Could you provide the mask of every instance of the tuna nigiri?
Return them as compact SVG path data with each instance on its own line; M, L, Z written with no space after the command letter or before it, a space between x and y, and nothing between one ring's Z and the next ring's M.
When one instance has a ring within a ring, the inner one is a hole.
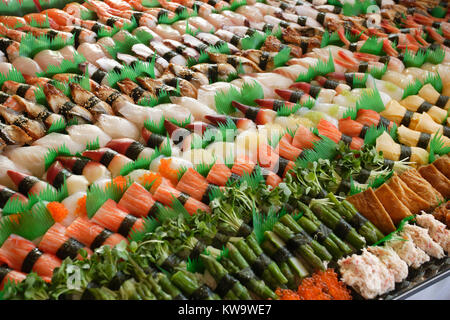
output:
M66 183L69 196L73 194L80 191L86 191L89 185L88 181L83 175L79 175L73 174L62 166L62 165L59 161L55 161L48 169L45 175L45 179L52 185L59 190L65 182Z
M76 175L83 175L87 179L90 184L102 178L110 178L111 176L110 172L105 166L98 162L93 161L85 158L73 157L57 157L56 160L60 162L65 168L69 170Z
M11 199L17 199L24 203L26 203L28 200L25 196L8 188L4 186L0 185L0 209L4 207L7 202Z
M36 177L21 172L9 170L7 172L8 175L18 188L19 192L23 194L23 195L34 194L36 195L43 191L48 189L55 190L54 187L45 182L40 180Z

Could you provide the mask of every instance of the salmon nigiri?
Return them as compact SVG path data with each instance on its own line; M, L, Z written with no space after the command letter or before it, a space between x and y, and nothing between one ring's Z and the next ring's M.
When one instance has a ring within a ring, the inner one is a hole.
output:
M144 222L141 218L137 218L126 211L120 208L114 200L108 199L95 213L91 219L95 223L114 232L118 233L125 237L129 235L132 230L139 231L143 229Z
M150 192L149 192L140 184L135 182L129 186L121 198L118 204L120 207L125 209L133 215L137 217L141 217L154 216L158 209L157 202L153 198Z
M11 234L5 241L0 249L0 261L4 262L11 268L27 273L34 271L39 275L50 280L53 274L53 270L61 265L61 260L53 255L42 252L30 241L17 235Z
M390 129L392 128L393 124L394 123L382 116L377 112L373 110L363 109L359 109L357 113L357 116L356 121L367 126L369 126L373 125L378 127L382 125Z
M292 143L293 146L302 149L310 149L314 147L313 143L318 141L321 139L315 135L307 128L305 126L299 125L295 133Z
M89 221L87 217L78 217L66 230L66 235L77 240L82 243L94 250L104 245L108 245L113 247L123 241L127 242L126 238L125 238L119 234L110 231L96 224Z
M174 198L178 199L191 216L192 215L195 214L198 210L207 212L211 212L210 207L205 204L174 188L167 185L160 185L156 191L155 190L154 198L164 204L164 205L171 206L173 202Z
M351 137L357 137L364 138L365 135L369 127L365 125L353 120L349 117L338 120L340 121L339 122L339 130L344 134Z
M83 259L79 253L79 251L82 249L86 250L89 256L93 253L91 250L85 247L85 245L81 243L77 240L66 235L66 229L62 224L56 223L51 227L50 227L42 238L38 246L40 250L47 253L52 254L59 258L63 260L68 257L72 259L78 258L79 259Z

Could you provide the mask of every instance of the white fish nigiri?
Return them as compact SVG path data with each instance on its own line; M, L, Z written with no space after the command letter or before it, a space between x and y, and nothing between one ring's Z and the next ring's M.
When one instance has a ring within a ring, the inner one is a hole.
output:
M192 114L187 107L186 107L182 105L170 103L166 103L168 104L161 104L154 107L153 109L160 110L166 119L174 119L178 122L181 123L190 118L193 122L194 118Z
M100 147L105 146L112 138L108 135L101 129L97 126L88 124L83 124L81 125L76 125L68 127L67 131L72 140L82 145L96 141L97 137Z
M98 59L106 57L106 56L101 46L97 44L83 43L78 46L77 51L85 57L87 61L94 65L98 67L100 67L97 63Z
M31 171L20 166L22 164L27 164L27 161L18 156L11 158L4 155L0 154L0 184L14 190L17 190L17 187L7 174L8 169L9 170L22 172L26 174L30 174L35 175ZM30 156L30 154L25 153L24 156ZM42 173L45 169L43 164ZM13 150L20 149L21 148L17 148ZM12 150L9 154L11 154Z
M83 151L85 146L81 144L74 141L69 135L58 133L53 132L35 141L33 145L37 146L41 146L49 149L53 148L54 149L60 148L63 144L67 147L72 154Z
M84 201L81 199L86 196L86 192L79 191L81 192L78 192L74 193L66 198L61 202L69 212L65 218L60 222L63 226L67 227L77 218L81 215L82 215L84 211L82 207L83 205L84 207Z
M19 56L12 62L12 65L19 71L24 75L35 76L39 73L43 71L37 62L30 58L29 57Z
M122 138L130 138L134 140L138 140L140 136L139 130L135 124L126 119L122 117L115 116L109 115L100 115L97 119L96 126L100 127L109 137L113 139ZM120 130L117 129L120 128Z
M189 97L177 97L173 96L170 98L172 102L185 108L189 110L194 118L199 121L209 122L205 117L205 115L212 115L217 114L217 112L206 105L200 102L196 99Z
M44 50L37 53L34 57L34 61L39 65L42 70L46 71L49 65L50 66L51 65L55 66L59 66L62 62L64 59L64 57L60 52L56 51L48 50Z
M371 76L369 76L366 83L367 88L376 88L381 92L383 92L387 94L393 99L399 101L402 99L403 93L403 89L402 89L398 86L390 82L376 79Z
M170 169L174 170L178 170L182 168L182 167L189 168L193 167L193 164L189 161L182 158L173 156L169 157L159 156L161 157L156 158L150 165L150 170L154 172L158 172L161 164L161 160L164 159L170 159L170 166L169 164Z
M10 150L5 155L18 167L24 168L30 172L34 176L41 178L45 171L45 156L48 152L48 148L43 146L28 146L24 147L20 147ZM20 169L16 171L21 171Z
M230 83L226 82L217 82L212 84L203 86L199 88L197 98L198 101L204 104L210 108L214 110L216 110L215 105L215 96L217 92L221 91L225 93L229 91L232 88L238 90L238 88Z
M204 164L212 164L215 162L215 158L212 153L208 150L202 149L190 149L190 150L183 152L181 156L183 159L188 161L195 165Z
M159 122L163 115L163 112L155 107L156 108L150 108L141 106L127 102L122 105L119 109L118 112L124 117L128 120L134 123L139 129L143 127L145 121L148 120L154 121L155 123Z

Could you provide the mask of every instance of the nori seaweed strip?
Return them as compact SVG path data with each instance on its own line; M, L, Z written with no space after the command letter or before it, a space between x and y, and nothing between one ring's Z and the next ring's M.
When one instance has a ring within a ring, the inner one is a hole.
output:
M345 144L350 145L352 141L352 137L348 136L344 134L342 134L341 137L340 141L343 141Z
M348 51L355 52L357 51L357 43L355 42L356 43L352 43L350 44L348 49L350 50Z
M291 94L290 99L289 97L289 102L296 103L298 102L305 93L303 91L297 90L299 91L293 91Z
M201 202L206 203L204 204L209 204L210 202L209 194L210 194L212 190L213 190L218 187L212 184L208 184L207 189L206 188L205 192L202 197Z
M74 174L81 175L82 175L83 170L84 168L90 161L89 159L81 158L77 158L77 160L75 161L73 166L71 170Z
M265 23L262 29L263 32L269 32L267 31L271 32L272 31L274 27L273 25L269 23Z
M310 86L309 94L311 97L316 98L319 94L321 90L321 87L313 85Z
M117 152L110 150L106 150L102 156L99 162L107 167L108 167L110 163L114 158L117 154Z
M20 96L20 97L24 98L26 93L31 86L27 84L20 84L17 89L16 91L16 95Z
M349 223L348 223L342 218L341 218L336 225L334 229L334 232L339 238L344 239L345 239L347 235L350 231L352 228Z
M344 75L345 81L348 85L353 86L353 77L354 73L344 73ZM364 71L359 71L359 70L358 68L358 72L366 72Z
M242 269L236 273L233 274L233 275L243 286L248 287L249 284L251 280L256 278L256 276L250 267L245 267L247 268Z
M180 194L177 198L180 202L180 203L184 205L189 199L190 197L189 195L182 192L180 192Z
M246 223L242 223L237 232L236 236L240 237L244 237L244 238L250 235L253 231L253 229L247 224Z
M49 30L46 34L47 37L51 40L53 40L57 35L58 37L58 32L54 30Z
M6 276L13 270L6 266L0 266L0 283L2 283Z
M91 109L97 104L101 101L98 97L94 96L91 96L85 103L83 106L87 109L89 110Z
M63 168L62 170L58 172L58 173L53 180L52 184L55 188L59 189L63 185L65 180L72 175L68 170Z
M4 188L0 190L0 208L3 208L10 198L16 194L16 192L6 187L4 187Z
M114 233L107 229L104 229L103 231L99 233L91 244L90 247L93 251L94 250L98 248L103 245L103 244L107 239L109 237Z
M367 125L363 125L361 131L359 135L360 138L364 138L366 134L366 133L369 128Z
M381 128L383 126L386 128L388 128L390 123L390 120L382 116L380 116L379 122L377 126L377 128Z
M421 132L419 136L419 138L417 142L416 146L425 149L427 149L429 143L431 139L431 135L429 133Z
M180 5L173 11L178 15L179 15L183 13L186 9L186 7L182 5Z
M284 158L280 157L279 157L277 166L275 168L279 167L278 168L275 173L282 178L284 177L284 175L286 168L290 161Z
M107 73L100 69L98 69L92 74L91 79L100 84L104 78L107 74Z
M238 46L241 39L242 38L238 36L233 34L233 35L230 40L230 43L235 46Z
M250 119L254 121L256 119L258 114L260 110L259 108L248 108L246 112L245 113L245 118L246 118Z
M188 130L183 128L179 128L177 129L176 130L177 134L175 137L173 133L171 137L171 138L175 145L178 145L182 143L186 137L190 136L191 132ZM175 134L175 131L174 132Z
M80 41L79 37L82 30L80 27L76 26L75 25L71 31L72 35L73 33L74 41L74 45L76 49L79 46L80 42Z
M446 126L443 126L443 135L450 138L450 127Z
M152 133L146 143L148 147L154 148L158 147L159 148L166 138L163 136L158 134Z
M432 23L432 27L436 29L439 29L441 26L441 22L438 22L436 21Z
M130 96L136 104L140 99L141 99L145 92L145 90L138 86L137 87L131 90L130 92Z
M237 282L238 284L238 280L227 273L218 281L215 291L219 296L224 297L233 287Z
M412 152L412 151L411 147L402 145L400 145L400 153L399 160L407 159L408 160L410 159Z
M356 213L356 214L352 216L349 222L351 226L352 226L357 230L359 230L362 226L368 222L368 221L365 217L358 213Z
M369 64L367 63L369 62L363 61L359 63L358 68L358 72L365 73L367 72Z
M73 238L69 238L66 242L64 242L60 248L57 251L55 255L62 260L63 260L68 257L72 258L70 259L75 259L77 256L80 249L84 248L84 246L85 245Z
M116 17L109 17L106 22L106 25L110 27L113 27L115 22L117 22L119 19Z
M177 56L177 53L173 51L169 51L162 55L162 56L165 60L170 61L173 57Z
M97 22L92 26L91 31L92 31L97 34L98 34L98 32L102 29L102 25L99 23Z
M334 14L340 14L342 12L342 8L337 6L334 6L333 11Z
M291 258L294 257L292 253L285 247L283 247L285 246L281 247L275 251L271 258L278 264L280 264L286 262Z
M333 80L327 79L324 84L323 87L327 89L335 89L337 88L339 84L338 82Z
M291 24L283 20L282 19L279 23L279 27L280 26L283 28L288 28L290 25Z
M440 95L435 104L437 106L441 108L444 108L447 103L449 99L449 97L444 95Z
M420 113L421 113L429 111L433 105L430 103L426 101L425 101L418 107L417 112Z
M14 42L12 40L4 38L0 38L0 51L2 51L6 57L7 56L8 56L7 52L7 48Z
M327 227L323 224L320 224L317 228L310 236L314 239L318 241L319 243L323 243L328 237L332 232L332 230Z
M120 97L122 95L117 91L114 92L109 96L105 99L106 100L104 101L110 105L112 105L116 99Z
M218 65L216 64L209 66L207 72L207 76L209 80L213 83L217 82L218 80Z
M140 143L136 141L133 141L129 146L126 151L125 154L125 156L133 160L136 160L139 155L144 149L145 147Z
M368 178L370 177L371 171L364 168L363 167L357 176L356 174L355 180L358 182L363 184L367 182Z
M351 184L349 180L342 179L336 191L337 195L338 194L341 192L348 194L351 188Z
M316 21L319 22L322 26L325 20L326 14L327 13L321 12L319 12L316 17Z
M445 39L443 44L448 47L450 47L450 39Z
M414 113L412 111L408 110L407 109L401 121L400 125L404 125L405 127L409 127L412 117Z
M394 165L395 165L395 161L388 159L383 159L383 169L389 169L389 170L393 169Z
M399 36L398 34L391 34L386 38L392 42L397 42L398 44Z
M136 223L137 219L135 216L128 214L123 220L120 225L117 232L125 237L127 237L134 224Z
M176 266L177 267L180 263L180 259L174 254L170 254L164 261L161 265L161 267L169 272L173 272Z
M305 26L306 25L307 17L305 16L298 16L297 23L298 24L301 26Z
M206 246L202 241L198 240L196 244L192 250L189 256L190 259L192 260L196 259L202 254L206 247Z
M300 44L300 47L302 51L302 54L306 54L306 53L308 50L309 43L305 41L302 40Z
M157 201L155 201L154 205L150 208L147 214L148 217L155 217L159 210L159 205L163 206L163 204Z
M18 191L23 194L25 195L29 195L28 194L31 189L36 183L40 181L39 179L33 176L27 176L19 183L18 187Z
M240 176L234 173L231 173L230 178L229 176L227 183L228 181L232 182L236 181L240 179Z
M264 272L267 268L272 262L270 258L264 253L263 253L259 256L258 256L256 260L251 264L251 268L254 270L255 274L259 277L261 277Z
M170 11L167 10L163 8L161 8L157 15L157 20L159 20L162 16L167 15L168 15Z
M227 56L227 63L231 65L236 68L239 64L240 60L237 60L235 56Z
M141 12L136 11L132 13L132 15L135 19L137 24L139 25L139 22L143 15L143 13Z
M286 242L286 245L289 250L293 251L297 250L300 246L304 245L308 245L311 243L312 239L303 229L302 232L296 234Z
M5 93L0 91L0 104L3 104L7 99L11 97L11 96Z
M289 5L285 2L281 2L279 6L280 9L284 11L287 9L289 9Z
M216 248L221 248L228 242L230 237L220 232L217 232L211 242L211 245Z
M388 54L387 56L383 56L379 58L378 62L382 63L384 64L389 63L390 59L390 57Z
M258 66L263 70L265 70L267 66L268 60L270 56L270 53L266 51L264 51L261 53L260 60Z
M253 28L249 27L246 32L247 37L248 36L252 36L257 30Z
M201 286L193 292L190 298L191 298L194 300L204 300L210 297L213 293L210 288L205 285L203 285Z
M108 284L108 288L112 290L119 290L123 283L132 277L129 275L127 275L121 271L117 271L117 272L113 277Z
M23 261L22 263L21 270L21 271L25 273L29 273L31 272L34 265L37 261L43 254L38 248L33 248L27 255Z
M273 107L272 107L274 111L277 111L286 104L284 102L283 100L274 100L273 105Z

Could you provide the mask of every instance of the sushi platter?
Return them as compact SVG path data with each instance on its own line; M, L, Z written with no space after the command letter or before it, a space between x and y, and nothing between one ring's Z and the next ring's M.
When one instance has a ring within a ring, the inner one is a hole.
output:
M86 0L0 0L0 300L400 300L450 276L450 5L446 0Z

